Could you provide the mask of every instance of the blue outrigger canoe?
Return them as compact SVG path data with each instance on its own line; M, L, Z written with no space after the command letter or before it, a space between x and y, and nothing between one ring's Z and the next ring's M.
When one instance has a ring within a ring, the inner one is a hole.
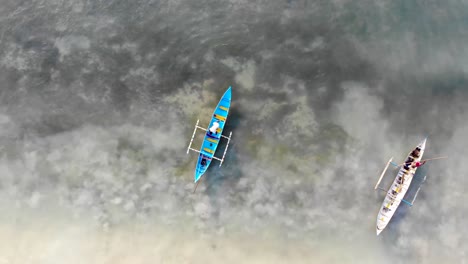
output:
M187 154L191 150L199 153L197 164L194 177L194 181L196 184L206 171L213 159L219 160L221 166L228 148L232 133L227 137L222 134L227 118L229 111L231 99L231 87L229 87L220 100L211 118L210 124L206 129L202 127L198 126L199 120L197 120L193 134L187 150ZM204 138L201 148L198 150L191 148L192 143L198 128L203 130L206 132ZM222 158L218 158L214 156L217 147L222 137L228 140L228 142L224 151Z

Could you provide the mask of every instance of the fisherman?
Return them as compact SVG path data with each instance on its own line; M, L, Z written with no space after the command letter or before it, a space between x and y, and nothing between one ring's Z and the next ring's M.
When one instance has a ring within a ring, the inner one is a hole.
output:
M419 157L420 152L420 148L419 147L415 149L411 154L413 156L417 158Z
M417 168L425 164L427 162L425 161L421 161L423 162L417 161L413 163L412 166L413 168Z
M213 133L217 134L217 130L219 127L219 123L216 121L215 121L212 126L209 130L210 134Z
M411 166L414 160L411 156L409 157L408 157L404 164L404 166L405 170L409 170L410 169L409 166Z
M411 162L407 162L409 163L405 163L404 168L405 170L409 170L410 168L409 167L411 164Z

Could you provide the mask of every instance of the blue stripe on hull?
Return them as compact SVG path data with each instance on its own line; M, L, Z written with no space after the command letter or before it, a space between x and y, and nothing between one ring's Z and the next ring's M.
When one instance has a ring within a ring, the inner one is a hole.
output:
M215 139L219 141L221 139L219 138L218 138L209 134L208 132L206 135L206 136L210 138Z

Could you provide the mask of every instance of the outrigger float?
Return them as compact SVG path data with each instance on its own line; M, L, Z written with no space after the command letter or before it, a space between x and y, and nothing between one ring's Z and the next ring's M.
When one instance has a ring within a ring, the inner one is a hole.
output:
M393 157L388 161L374 189L378 189L386 192L387 193L377 217L376 234L379 235L388 224L402 201L410 206L412 206L419 192L421 187L418 188L411 202L403 199L409 188L418 167L427 162L425 161L445 158L447 157L442 157L424 160L421 160L425 150L427 138L426 138L414 149L409 153L404 163L399 165L392 162ZM400 168L400 169L392 185L388 191L378 186L390 164ZM421 184L425 182L426 176L424 178L421 182Z
M187 155L191 149L199 154L197 165L195 170L194 181L195 185L194 193L196 189L200 179L207 169L213 159L220 161L220 168L224 160L232 134L230 131L229 136L222 135L229 111L231 100L231 87L229 87L220 100L213 114L208 128L200 127L199 125L199 120L197 120L189 145L187 149ZM199 150L191 148L197 129L201 129L206 132L204 138L201 148ZM221 138L224 138L228 140L222 158L215 157L214 155Z

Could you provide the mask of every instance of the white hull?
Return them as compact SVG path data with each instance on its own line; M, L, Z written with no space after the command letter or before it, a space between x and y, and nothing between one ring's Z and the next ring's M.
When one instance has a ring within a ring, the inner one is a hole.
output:
M417 169L411 167L407 170L402 166L399 171L395 179L387 193L384 201L379 211L377 219L376 232L378 236L387 225L391 219L401 202L409 188L414 175ZM420 149L419 156L417 157L412 156L413 150L409 153L405 161L410 157L414 158L413 162L417 161L421 161L425 148L426 143L426 139L418 145L415 149L419 147ZM403 183L400 182L403 178Z

